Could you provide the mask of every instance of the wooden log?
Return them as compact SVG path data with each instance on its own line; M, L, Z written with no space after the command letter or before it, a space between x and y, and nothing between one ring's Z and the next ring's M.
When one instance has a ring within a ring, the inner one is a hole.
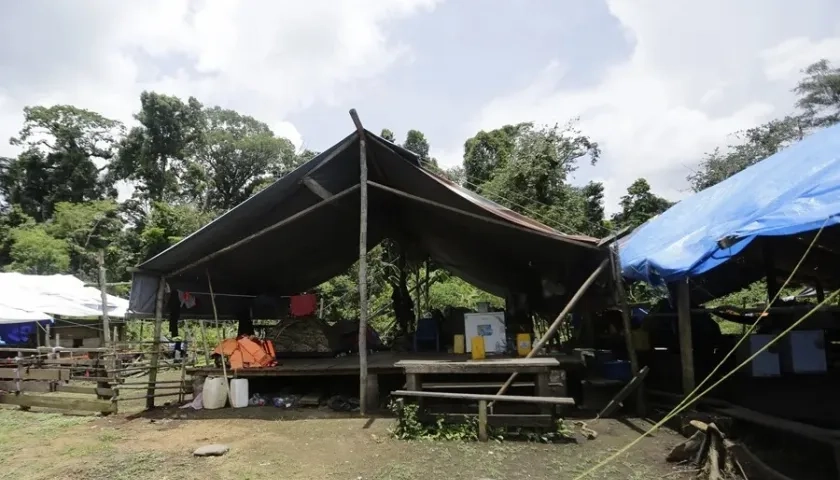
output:
M490 413L488 407L487 420L487 425L494 427L551 427L556 426L552 415L538 414L504 414ZM433 423L439 420L439 419L448 424L457 423L463 423L470 420L477 419L478 415L475 413L418 413L418 419L424 423Z
M597 418L603 418L611 416L622 404L625 399L640 386L646 377L649 371L649 367L645 366L642 370L635 375L610 401L602 410L598 415Z
M483 360L473 361L455 361L423 360L403 360L396 362L395 366L403 369L406 374L487 374L524 373L530 373L535 374L547 372L552 368L557 368L560 364L558 360L553 358L543 357L544 358Z
M98 255L98 269L99 285L101 301L101 309L102 331L105 346L110 346L111 342L110 321L108 313L107 294L107 287L104 250L99 250Z
M365 415L369 406L368 391L367 329L368 313L367 280L367 239L368 217L368 171L366 149L366 134L355 109L350 109L350 115L356 127L360 149L359 165L360 171L360 206L358 280L360 300L360 317L359 322L358 345L360 371L359 375L360 387L360 414Z
M465 393L441 392L398 390L391 393L395 396L408 396L432 398L445 398L447 399L501 401L544 404L563 405L575 405L574 399L569 397L547 397L525 396L500 395Z
M632 336L631 315L628 298L624 286L621 270L617 244L614 244L610 247L611 259L613 266L613 277L617 303L620 309L624 333L625 344L630 362L631 368L631 372L634 378L638 376L640 371L639 363ZM642 384L635 385L637 415L643 417L647 414Z
M590 275L579 288L551 325L546 333L534 344L532 349L525 358L532 358L542 351L543 348L560 327L564 319L572 310L590 287L609 265L610 259L606 257ZM496 395L502 395L513 382L518 374L515 371L499 390Z
M115 389L104 387L91 387L62 384L57 384L54 391L62 393L87 394L95 395L103 397L111 398L115 396Z
M70 411L79 411L109 413L113 412L114 408L112 402L100 400L71 398L48 395L4 394L0 394L0 404L15 405L27 408L38 407Z
M479 441L485 442L488 440L487 419L487 400L480 400L478 407L478 435Z

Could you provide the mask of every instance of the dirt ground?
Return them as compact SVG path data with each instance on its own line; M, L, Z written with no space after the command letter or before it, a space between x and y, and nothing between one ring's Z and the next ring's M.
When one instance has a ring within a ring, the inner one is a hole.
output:
M646 421L602 420L591 426L599 432L597 440L582 440L577 444L543 444L520 442L490 442L402 441L389 438L390 418L364 419L322 410L281 410L270 406L232 410L196 411L165 409L134 418L115 416L100 418L67 416L0 408L0 456L3 460L0 478L29 479L257 479L472 479L572 479L638 436L636 429L650 427ZM669 478L678 479L691 477L685 470L664 463L668 449L682 439L669 431L661 431L588 478L604 480ZM191 453L197 446L222 442L232 449L226 456L217 458L194 458Z

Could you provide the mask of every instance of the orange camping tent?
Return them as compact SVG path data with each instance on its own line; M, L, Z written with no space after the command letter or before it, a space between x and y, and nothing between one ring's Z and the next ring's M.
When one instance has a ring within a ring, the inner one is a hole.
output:
M276 365L275 352L273 342L269 340L260 340L255 337L243 336L233 339L226 339L219 344L214 351L213 355L219 355L227 358L231 369L235 370L245 368L254 368L267 367Z

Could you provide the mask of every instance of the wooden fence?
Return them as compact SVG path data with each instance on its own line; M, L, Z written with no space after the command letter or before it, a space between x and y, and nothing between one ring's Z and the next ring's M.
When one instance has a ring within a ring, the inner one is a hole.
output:
M161 362L159 369L176 368L181 371L180 380L159 381L152 385L141 377L150 373L151 363L145 359L147 351L132 350L125 345L115 345L110 348L73 348L51 347L27 348L0 348L0 353L8 358L0 358L0 404L16 405L24 409L36 407L72 412L111 414L120 411L120 402L161 397L177 397L180 402L191 392L191 385L185 378L186 361L174 362Z

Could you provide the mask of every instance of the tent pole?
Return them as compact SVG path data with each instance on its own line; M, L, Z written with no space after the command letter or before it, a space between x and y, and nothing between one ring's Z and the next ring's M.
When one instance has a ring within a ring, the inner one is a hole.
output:
M162 319L163 301L166 283L165 278L161 276L159 279L159 284L156 299L154 333L150 362L149 381L147 390L146 409L153 409L155 406L154 398L155 392L155 387L158 370L160 351L160 341L162 325Z
M563 320L573 309L589 288L604 271L610 263L610 258L606 258L600 264L584 282L573 296L542 337L534 344L532 349L525 358L531 358L537 355L543 348L557 331L561 325ZM517 373L513 373L495 395L503 395L516 378Z
M624 286L622 276L617 243L610 246L611 259L613 268L613 278L615 285L616 300L621 312L626 347L631 368L631 372L634 378L638 376L640 369L638 358L632 336L631 315L628 299ZM646 413L646 407L643 386L641 383L635 391L636 408L639 416L644 417Z
M367 330L368 310L367 281L367 237L368 215L368 169L367 165L365 132L356 110L352 108L349 113L357 129L360 148L360 223L359 246L359 278L360 312L358 342L360 369L360 415L367 415L369 403L376 400L368 398Z
M105 262L104 250L100 250L98 253L98 271L99 285L101 296L101 316L104 342L106 347L110 346L111 342L110 321L108 313L107 300L107 288Z
M319 208L337 201L360 188L360 185L354 185L325 200L319 202L296 213L245 238L218 250L175 271L166 275L168 277L173 277L204 263L225 253L241 246L267 233L294 221L306 215Z
M691 325L689 279L687 278L678 283L677 287L678 321L678 331L682 370L682 383L684 395L689 395L695 390L695 382L693 356L693 343Z

